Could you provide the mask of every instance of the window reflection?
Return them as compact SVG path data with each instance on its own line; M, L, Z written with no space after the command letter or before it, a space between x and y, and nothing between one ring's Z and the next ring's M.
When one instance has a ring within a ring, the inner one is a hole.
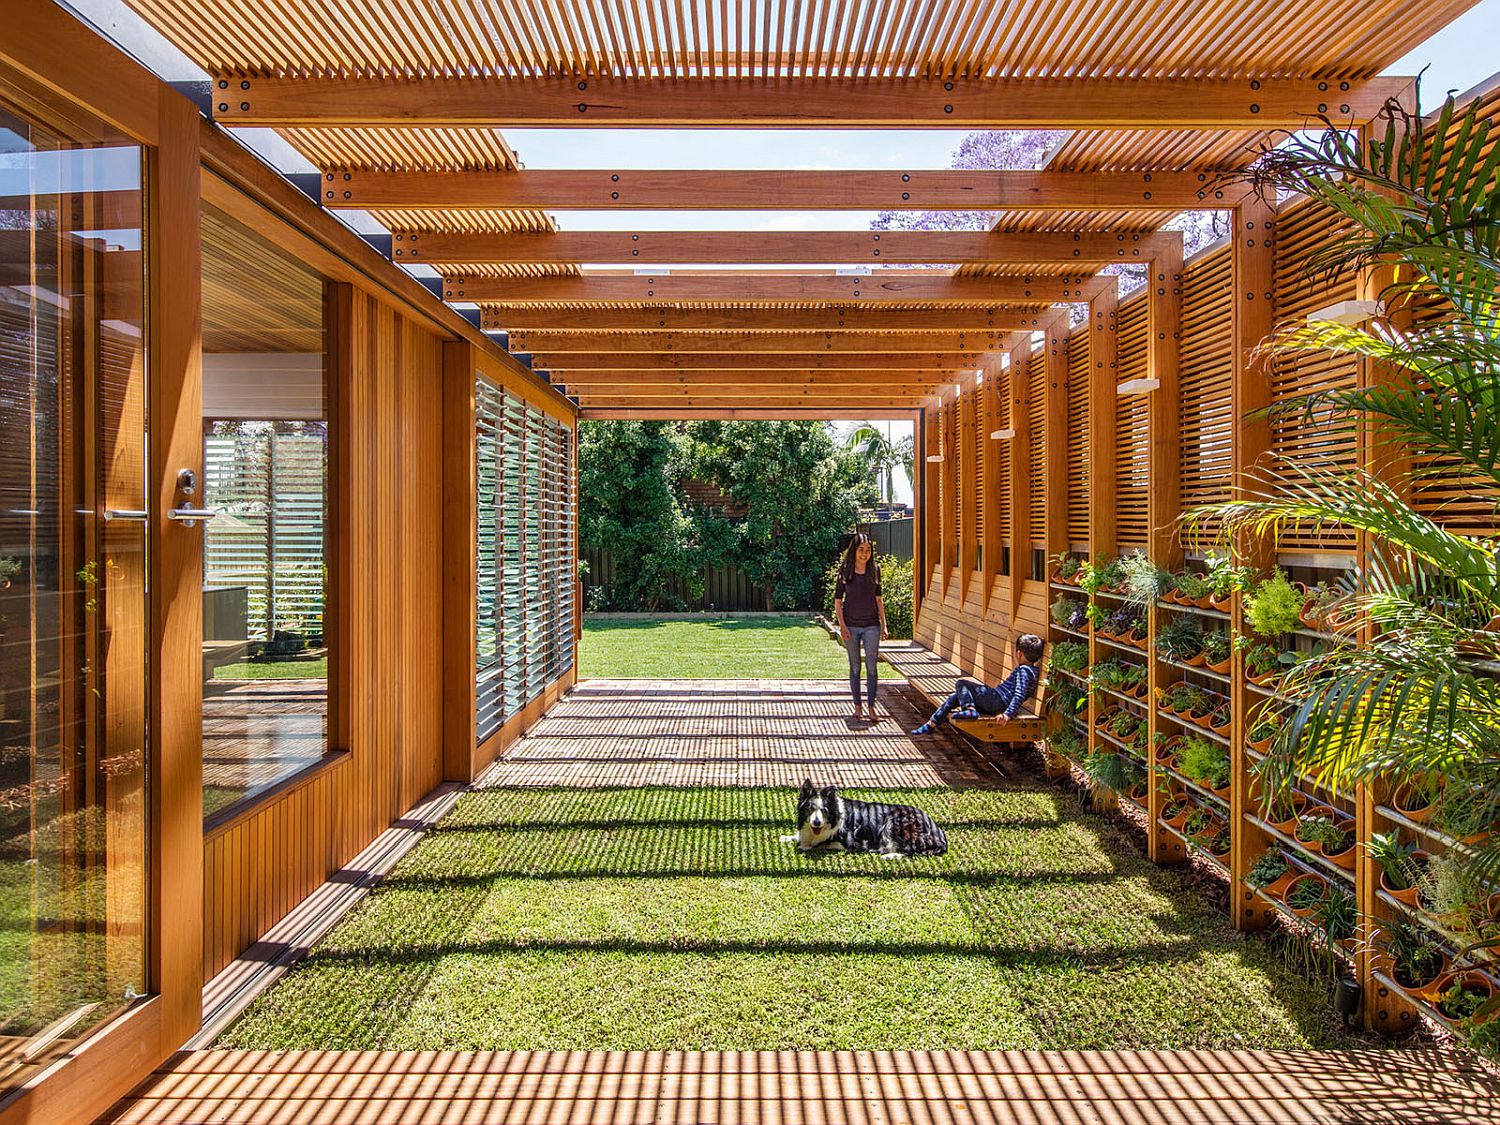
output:
M145 396L142 150L104 135L79 143L55 134L0 105L0 1094L25 1080L146 989L146 643Z
M203 602L203 722L204 814L210 818L231 816L234 808L317 762L327 752L327 654L324 631L327 435L323 368L322 279L254 233L211 206L204 215L204 503L219 514L207 525Z

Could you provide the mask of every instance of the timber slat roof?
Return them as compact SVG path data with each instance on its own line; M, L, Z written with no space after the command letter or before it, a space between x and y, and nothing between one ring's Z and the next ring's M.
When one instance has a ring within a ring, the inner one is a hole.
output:
M814 210L930 207L922 191L946 191L941 207L973 198L971 220L999 232L1152 232L1185 203L1229 207L1233 199L1198 188L1248 164L1275 128L1295 127L1312 112L1371 114L1399 84L1378 75L1473 4L1473 0L1091 0L710 0L685 4L668 0L126 0L215 79L214 115L223 124L272 126L325 175L324 205L365 210L396 235L532 235L558 231L552 211L641 208ZM874 264L864 285L831 276L833 261L789 275L756 273L756 264L788 263L786 243L757 257L755 232L745 232L742 252L720 234L680 260L637 263L663 276L657 284L633 277L625 251L579 262L555 251L529 262L504 246L470 256L452 244L436 264L447 299L480 304L486 329L538 330L546 324L507 322L509 309L565 311L568 331L590 331L577 318L602 308L670 319L675 310L802 310L822 318L804 326L779 315L766 328L815 330L854 305L945 314L999 306L1007 314L1045 312L1049 300L1085 300L1063 283L1099 271L1099 260L1068 269L996 250L995 259ZM609 126L1011 127L1060 129L1039 178L1025 168L964 188L956 180L886 184L871 172L837 177L704 171L526 171L501 130L518 125ZM932 355L940 369L918 376L907 399L915 409L948 390L973 357ZM788 408L850 392L808 366L783 399ZM738 320L721 327L675 328L674 352L714 332L754 330ZM1044 287L1045 300L1029 300L1024 278ZM694 272L699 263L737 266L735 271ZM601 334L599 356L620 345ZM567 246L590 245L583 230Z

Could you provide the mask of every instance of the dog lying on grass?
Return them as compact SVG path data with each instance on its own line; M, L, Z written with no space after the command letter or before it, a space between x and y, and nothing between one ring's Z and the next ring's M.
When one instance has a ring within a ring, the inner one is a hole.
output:
M818 788L807 778L799 793L797 808L797 834L780 837L784 843L796 843L801 851L839 851L877 853L888 859L943 855L948 848L945 834L926 813L912 806L869 802L842 797L835 786Z

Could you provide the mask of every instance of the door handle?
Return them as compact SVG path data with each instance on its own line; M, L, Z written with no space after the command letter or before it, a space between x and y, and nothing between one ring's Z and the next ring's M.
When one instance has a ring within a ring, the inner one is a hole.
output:
M148 518L148 513L143 510L115 509L106 509L103 514L104 521L110 521L123 520L145 522Z
M187 523L205 523L215 518L218 513L214 510L210 509L192 508L185 505L168 511L168 518L175 521Z

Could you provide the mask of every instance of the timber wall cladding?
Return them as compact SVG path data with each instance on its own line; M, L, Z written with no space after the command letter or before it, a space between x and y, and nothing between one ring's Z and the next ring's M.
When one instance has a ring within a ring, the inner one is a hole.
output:
M441 780L441 589L441 480L440 465L442 340L366 294L343 285L330 287L330 384L335 442L330 482L344 482L346 494L332 486L337 510L335 641L344 697L330 716L331 746L348 748L347 758L205 840L204 978L214 975Z

